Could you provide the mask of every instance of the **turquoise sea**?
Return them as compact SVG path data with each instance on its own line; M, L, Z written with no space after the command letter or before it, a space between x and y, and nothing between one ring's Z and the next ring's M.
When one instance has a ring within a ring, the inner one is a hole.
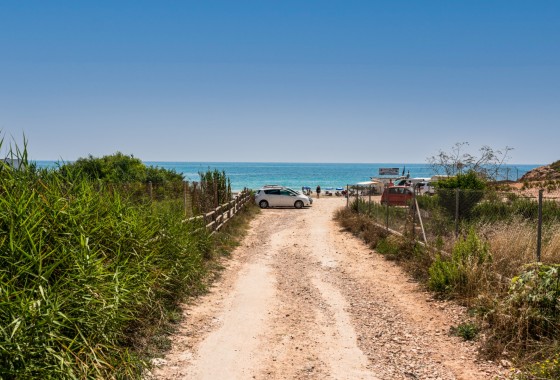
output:
M356 164L346 163L267 163L225 162L145 162L145 164L174 170L184 175L186 180L193 181L199 181L198 172L217 169L224 170L231 181L233 190L239 190L244 188L257 189L266 184L279 184L299 189L303 186L308 186L313 189L319 184L322 188L335 187L342 187L348 184L354 184L358 182L367 181L372 177L379 177L379 168L399 168L399 174L410 172L410 177L430 177L434 174L428 164L378 163L360 163ZM541 165L509 165L503 169L502 179L511 179L515 180L530 170ZM57 164L53 161L37 161L37 165L51 167Z

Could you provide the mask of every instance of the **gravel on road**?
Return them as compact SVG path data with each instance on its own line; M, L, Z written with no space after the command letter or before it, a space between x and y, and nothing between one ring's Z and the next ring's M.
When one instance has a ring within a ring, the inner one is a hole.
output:
M386 260L349 233L342 231L333 219L334 212L345 205L345 199L324 197L315 201L310 209L265 209L251 223L249 233L229 258L224 259L224 269L207 294L184 305L184 317L178 333L172 337L173 345L165 358L154 360L155 368L149 377L160 379L492 379L507 377L507 369L478 357L478 342L466 342L449 334L450 328L467 319L466 310L453 303L435 300L394 263Z

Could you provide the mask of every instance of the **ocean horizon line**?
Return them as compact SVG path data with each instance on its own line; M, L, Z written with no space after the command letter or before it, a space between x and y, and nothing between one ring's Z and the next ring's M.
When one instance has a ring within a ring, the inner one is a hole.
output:
M369 180L378 176L381 168L395 168L399 175L409 175L413 178L430 178L437 173L432 165L425 163L335 163L301 162L241 162L199 161L141 161L147 165L172 170L182 175L185 181L199 182L200 178L199 173L209 170L215 170L224 171L231 182L231 188L239 190L244 188L257 189L266 184L279 184L295 188L320 186L325 187L339 187ZM533 164L507 164L502 167L499 179L510 179L517 180L530 170L540 166ZM39 166L48 167L55 167L59 161L36 161Z
M222 164L316 164L339 165L427 165L432 166L432 164L423 162L337 162L297 161L200 161L156 160L140 160L144 163L166 163L170 164L179 163L190 163L197 164L201 163ZM76 162L78 160L56 160L42 159L38 160L34 159L30 159L29 162L46 163ZM536 167L550 165L542 163L505 163L501 166L534 166Z

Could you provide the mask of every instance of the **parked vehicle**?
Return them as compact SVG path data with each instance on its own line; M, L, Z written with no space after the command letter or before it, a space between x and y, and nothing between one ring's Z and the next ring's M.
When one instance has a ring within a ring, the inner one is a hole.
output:
M275 207L294 207L300 209L306 206L310 206L313 202L312 198L294 190L293 189L278 185L267 185L257 191L255 198L256 203L262 208Z
M405 178L401 179L399 179L393 182L393 186L410 186L411 183L409 179Z
M410 200L413 199L413 192L410 187L406 186L393 186L385 188L381 197L381 204L392 206L403 206L407 205Z
M435 194L435 188L434 183L430 182L420 182L415 185L415 189L418 195L431 195Z

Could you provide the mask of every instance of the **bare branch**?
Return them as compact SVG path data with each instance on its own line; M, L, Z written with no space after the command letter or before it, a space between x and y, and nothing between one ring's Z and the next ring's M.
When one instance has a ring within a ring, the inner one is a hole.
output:
M457 142L451 149L450 153L439 150L439 154L426 158L434 173L439 174L445 174L450 176L471 171L477 172L480 176L490 180L496 180L503 166L509 158L509 152L514 149L506 145L505 150L496 150L486 145L482 146L479 150L476 156L464 151L464 148L468 147L468 142Z

